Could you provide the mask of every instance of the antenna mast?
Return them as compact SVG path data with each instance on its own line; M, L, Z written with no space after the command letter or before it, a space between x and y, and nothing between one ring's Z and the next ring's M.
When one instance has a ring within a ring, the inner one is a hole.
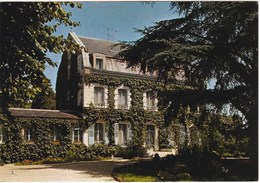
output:
M114 37L110 34L110 31L117 32L116 30L109 28L111 27L104 26L107 30L107 35L106 33L107 37L107 40L111 39L110 38L110 37Z

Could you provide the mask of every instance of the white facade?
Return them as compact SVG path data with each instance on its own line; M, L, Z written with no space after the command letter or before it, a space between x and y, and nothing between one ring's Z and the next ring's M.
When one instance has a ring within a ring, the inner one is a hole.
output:
M71 32L68 37L74 40L81 46L82 50L77 53L77 72L82 78L80 86L77 90L77 105L86 108L90 107L101 108L108 108L108 87L110 86L93 83L86 84L83 77L90 75L93 71L96 74L116 74L118 75L127 74L132 77L145 77L149 79L152 75L148 73L144 75L140 72L138 68L134 69L128 68L126 62L123 62L115 57L117 51L110 47L112 43L111 42L78 36L75 33ZM87 129L80 129L74 128L71 135L72 143L80 141L86 145L91 145L97 143L101 143L108 144L108 138L105 124L98 122L93 124ZM114 98L114 109L123 110L127 110L131 109L132 101L132 95L131 88L122 84L115 89ZM132 127L130 123L125 121L114 123L115 135L115 145L125 146L129 145L132 135ZM143 94L143 106L144 110L154 111L158 111L158 100L155 93L153 96L153 91L148 88ZM154 147L158 147L158 130L156 126L149 125L146 130L149 138L145 143L150 146ZM70 68L71 61L68 61L68 71Z

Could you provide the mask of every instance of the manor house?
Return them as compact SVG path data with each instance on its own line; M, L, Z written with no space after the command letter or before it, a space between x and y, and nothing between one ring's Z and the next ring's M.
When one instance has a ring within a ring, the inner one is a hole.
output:
M87 122L90 124L87 129L76 128L72 133L72 143L75 141L80 141L86 145L90 145L96 143L104 143L108 144L110 139L108 130L110 125L113 125L114 136L113 143L116 145L127 146L131 141L134 134L138 134L133 131L139 127L143 127L142 131L143 137L140 136L135 138L144 138L143 143L147 146L151 146L158 150L159 146L158 137L159 133L158 129L159 121L150 118L154 115L158 115L158 101L156 93L157 88L155 81L155 77L153 73L144 74L140 73L139 69L128 68L125 62L116 57L120 50L120 45L114 42L79 36L70 31L68 38L73 40L81 46L81 50L75 54L63 53L62 60L58 71L57 84L57 109L66 110L82 111L82 116L87 118L88 110L94 111L97 116L102 116L98 113L103 113L104 110L109 111L110 115L121 113L128 114L126 118L123 117L115 119L112 124L110 117ZM153 114L148 117L148 115L143 115L143 121L140 121L131 119L135 109L144 114ZM177 79L182 80L181 75L177 75ZM142 123L142 126L134 123Z
M57 110L29 109L23 109L11 108L10 113L19 125L21 136L23 143L36 144L42 143L46 141L56 144L62 144L64 139L68 142L66 137L69 137L69 143L89 146L93 144L99 144L118 145L124 147L131 145L142 145L157 150L163 146L173 146L174 144L169 136L167 129L163 127L164 123L163 114L158 107L158 101L157 92L161 89L161 85L155 81L155 75L151 73L142 74L138 68L127 68L126 63L116 57L120 50L120 45L114 42L86 37L76 35L74 32L70 32L68 38L78 44L82 48L75 53L63 53L57 76L56 94ZM0 143L4 143L5 139L5 133L3 128L0 128ZM175 77L181 82L183 79L181 73ZM34 122L38 119L45 121L43 122ZM37 134L43 136L41 139L37 138Z

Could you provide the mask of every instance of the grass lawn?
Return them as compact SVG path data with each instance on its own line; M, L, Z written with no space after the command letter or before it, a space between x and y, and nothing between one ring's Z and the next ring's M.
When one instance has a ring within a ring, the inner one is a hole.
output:
M117 180L121 182L154 182L161 181L157 178L159 177L151 176L143 176L132 173L119 173L115 175L116 180Z
M175 159L174 159L163 159L155 161L151 160L142 161L121 167L118 167L113 170L113 176L117 181L124 182L147 182L170 181L250 181L254 180L251 172L252 170L249 165L247 160L238 159L234 160L220 160L218 164L217 161L207 162L203 165L198 166L194 166L193 162L184 164L179 162L183 162ZM210 167L210 169L206 170L207 167Z
M182 180L186 180L185 178L181 177L174 176L169 174L165 171L161 171L164 170L169 170L177 175L177 174L182 173L182 175L185 171L186 170L182 168L185 166L179 165L180 164L177 165L173 162L146 160L147 161L143 161L121 167L118 167L114 169L112 174L116 180L126 182L152 182L165 181Z
M158 178L157 174L158 168L155 167L153 162L152 161L148 161L142 162L143 161L136 163L129 165L128 165L121 167L115 168L112 173L115 179L121 182L153 182L160 181Z

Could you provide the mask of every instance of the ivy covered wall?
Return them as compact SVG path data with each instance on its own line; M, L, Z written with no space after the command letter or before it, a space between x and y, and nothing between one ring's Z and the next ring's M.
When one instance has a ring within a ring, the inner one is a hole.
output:
M164 122L163 111L162 109L158 111L148 111L144 109L143 104L143 94L148 90L159 91L163 89L164 85L155 81L151 78L145 77L133 77L132 75L119 73L115 74L114 72L103 71L92 69L89 75L85 75L85 84L88 85L92 83L96 83L104 86L108 86L108 108L102 108L98 109L93 107L84 108L83 113L86 116L85 121L92 123L99 121L106 121L108 128L109 143L110 145L114 144L114 124L120 122L126 121L130 123L132 127L133 136L132 137L132 144L141 146L145 143L146 133L146 125L151 124L155 125L159 130L159 147L162 138L167 138L166 133L160 133L160 130L163 129ZM126 86L130 88L131 96L131 106L129 110L115 109L115 100L114 102L116 88L120 87L121 85ZM179 88L181 86L175 85L171 87Z
M69 149L71 144L70 133L71 128L78 120L52 119L34 118L16 118L10 117L6 123L5 121L4 127L8 130L7 136L8 136L7 140L4 144L0 144L0 160L4 162L19 162L25 160L40 160L51 156L56 157L64 157L65 155L64 153ZM23 129L27 127L32 127L34 136L31 142L25 142L22 132L22 128ZM50 136L51 130L54 126L58 126L60 130L60 139L58 143L53 142L50 140Z

